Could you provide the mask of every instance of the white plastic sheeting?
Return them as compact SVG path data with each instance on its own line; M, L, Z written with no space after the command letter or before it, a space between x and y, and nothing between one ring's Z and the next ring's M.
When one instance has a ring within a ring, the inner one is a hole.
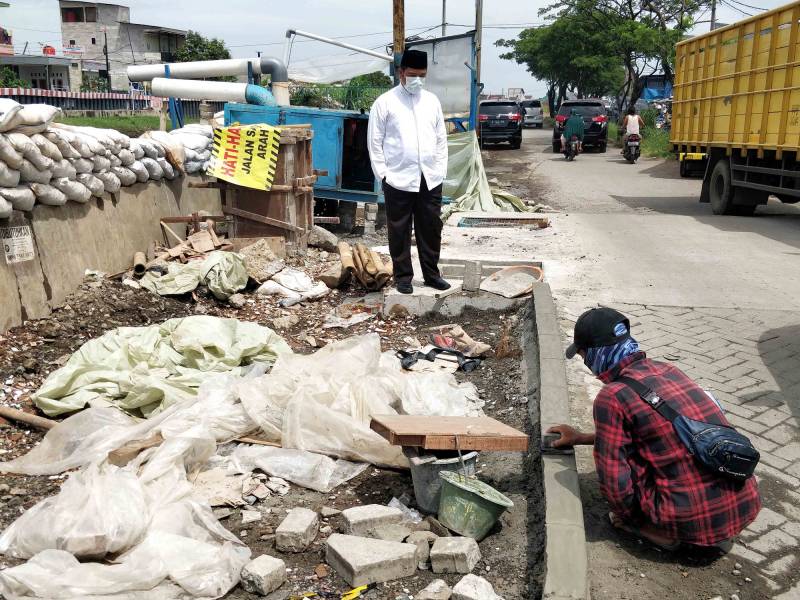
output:
M359 53L344 55L340 53L322 57L292 61L288 66L289 79L298 82L325 84L346 81L360 75L367 74L378 71L388 73L388 62L384 60Z
M472 49L474 32L461 35L406 44L409 49L419 50L428 53L428 67L426 79L426 89L436 95L440 101L444 115L469 113L470 108L472 72L465 64L472 64Z

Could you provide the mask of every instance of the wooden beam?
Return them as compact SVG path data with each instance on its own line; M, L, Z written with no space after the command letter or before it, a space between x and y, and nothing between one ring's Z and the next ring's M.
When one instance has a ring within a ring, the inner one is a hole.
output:
M396 66L399 66L399 57L403 52L405 48L405 28L404 5L404 0L393 0L393 49L396 61Z
M226 206L222 208L225 214L229 214L241 217L245 219L250 220L269 225L297 233L302 232L302 229L290 223L282 221L261 215L240 209Z
M452 417L404 415L373 416L370 427L393 445L419 447L432 450L484 450L507 451L526 451L528 447L528 435L489 417Z

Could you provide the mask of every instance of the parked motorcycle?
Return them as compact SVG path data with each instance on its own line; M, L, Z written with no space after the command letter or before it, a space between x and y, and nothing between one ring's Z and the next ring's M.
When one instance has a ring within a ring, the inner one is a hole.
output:
M641 140L640 135L632 134L627 137L623 151L624 158L630 163L635 164L640 155L640 148Z
M567 141L565 145L564 154L565 158L569 161L573 161L578 154L579 142L577 136L573 135L570 140Z

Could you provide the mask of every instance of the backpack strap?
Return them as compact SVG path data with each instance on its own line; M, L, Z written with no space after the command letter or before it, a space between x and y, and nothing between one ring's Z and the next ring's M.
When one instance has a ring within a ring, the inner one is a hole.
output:
M666 419L672 423L681 415L670 406L656 393L651 389L637 380L624 376L620 376L615 381L625 384L629 387L644 401Z

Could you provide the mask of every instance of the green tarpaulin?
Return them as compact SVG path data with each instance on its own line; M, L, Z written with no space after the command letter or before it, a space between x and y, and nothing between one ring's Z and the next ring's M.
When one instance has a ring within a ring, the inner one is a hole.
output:
M169 263L167 273L162 275L148 270L138 283L144 288L160 295L177 295L192 291L201 283L207 286L217 299L224 300L247 286L248 276L244 257L237 253L221 251L210 252L204 260L194 260L185 264L177 263Z

